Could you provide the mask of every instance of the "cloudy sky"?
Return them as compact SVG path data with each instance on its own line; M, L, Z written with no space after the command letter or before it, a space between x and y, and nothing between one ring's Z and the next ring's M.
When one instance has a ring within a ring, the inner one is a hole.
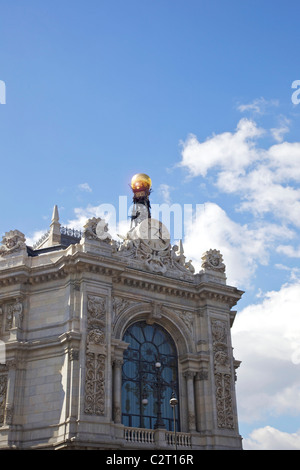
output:
M11 229L21 229L30 244L48 229L54 204L58 205L61 223L79 229L90 216L106 215L115 234L126 230L131 195L129 185L132 175L138 172L148 173L153 181L152 207L165 204L182 213L180 221L172 232L174 240L182 237L186 256L200 270L202 253L211 247L220 250L227 268L227 282L245 291L232 330L235 358L242 361L238 374L237 389L240 429L246 449L300 449L300 141L299 2L295 0L228 0L107 0L67 1L14 0L0 3L0 118L1 198L0 235Z

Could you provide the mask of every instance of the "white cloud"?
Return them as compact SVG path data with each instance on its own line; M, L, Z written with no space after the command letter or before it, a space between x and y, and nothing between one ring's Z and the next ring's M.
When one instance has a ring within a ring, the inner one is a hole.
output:
M88 183L81 183L83 184L79 184L78 187L81 191L90 192L92 192L92 190Z
M188 169L191 176L205 176L209 170L215 167L222 170L228 170L232 169L238 174L243 173L245 167L246 167L258 158L257 152L254 148L255 140L262 134L262 130L258 128L255 122L247 119L240 119L235 133L227 132L218 135L214 135L201 144L194 135L190 135L186 142L182 143L183 148L182 153L182 160L179 165Z
M300 312L299 308L300 302L300 281L299 277L293 281L282 286L280 290L267 292L260 303L247 306L237 316L232 329L232 337L235 358L243 361L238 373L237 387L239 414L240 421L251 422L266 419L270 416L294 415L300 415Z
M279 127L275 128L273 128L270 130L272 135L277 142L282 142L283 140L284 135L289 132L290 128L289 130L290 119L289 121L285 116L281 116L280 119Z
M291 433L283 432L270 426L265 426L265 427L257 429L251 432L249 438L243 440L243 448L246 450L300 450L300 430L295 433Z
M122 220L117 221L117 211L115 207L111 204L101 204L97 206L88 205L88 206L84 208L75 208L74 210L75 218L71 219L65 224L66 226L80 230L82 230L88 219L95 217L99 217L105 220L108 224L109 233L110 233L113 239L117 239L118 234L125 235L130 227L130 219Z
M171 196L170 194L172 189L173 189L170 185L166 184L160 184L158 190L162 197L163 201L163 203L171 205Z
M201 268L201 257L204 252L211 248L220 250L223 256L226 267L226 271L228 283L242 287L249 287L252 278L259 264L264 265L268 263L270 250L278 240L291 237L291 232L282 227L268 223L256 224L251 227L248 224L242 225L232 220L221 207L214 203L207 203L202 206L202 210L198 212L196 219L185 231L184 245L185 253L188 259L192 259L194 265L197 270Z
M41 237L45 235L45 234L49 228L48 228L44 230L38 230L34 232L30 235L26 236L26 245L32 247L36 242L40 240Z
M257 114L265 114L266 111L268 107L272 107L280 105L278 100L266 100L266 99L262 97L256 99L252 102L247 104L241 104L236 108L241 112L249 112L247 111L253 112Z
M279 245L276 250L278 253L282 253L287 256L289 257L300 258L300 245L296 250L293 246L289 245Z
M284 183L289 181L300 182L300 142L291 143L287 142L281 142L283 143L271 146L267 153L269 167L274 171L274 180L277 182Z
M255 122L243 118L238 124L235 134L229 132L216 135L203 142L199 142L195 136L189 136L183 145L182 154L182 159L179 166L187 168L191 177L206 176L210 170L214 183L220 192L238 195L241 199L238 210L251 212L256 216L264 216L270 214L282 223L292 224L299 228L300 224L300 142L293 143L283 142L274 145L267 149L260 148L255 145L258 138L263 135L263 130L258 128Z

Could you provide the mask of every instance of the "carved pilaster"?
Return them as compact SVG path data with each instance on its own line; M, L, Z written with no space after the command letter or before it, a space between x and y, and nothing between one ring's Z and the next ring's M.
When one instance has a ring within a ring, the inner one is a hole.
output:
M7 385L8 380L7 376L7 373L0 373L0 426L4 426L3 425L5 421L5 410L6 405Z
M86 366L85 389L85 413L95 415L105 415L105 385L106 363L106 335L105 331L106 319L106 298L98 296L89 295L87 306L87 322L88 328L86 344Z
M218 320L213 320L211 324L212 329L213 351L214 371L217 417L217 424L219 428L224 428L233 429L234 427L233 409L232 400L232 376L228 351L227 336L227 325L225 322Z

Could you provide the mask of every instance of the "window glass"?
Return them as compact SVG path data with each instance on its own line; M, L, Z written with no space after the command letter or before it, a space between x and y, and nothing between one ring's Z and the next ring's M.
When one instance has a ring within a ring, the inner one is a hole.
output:
M178 398L178 375L177 356L175 344L171 337L163 328L156 324L150 325L142 321L134 324L128 328L123 338L124 341L130 344L128 348L124 353L124 358L122 378L122 421L125 426L153 429L161 427L171 431L174 430L173 410L169 402L173 392ZM176 410L176 427L179 431L179 410L177 405Z

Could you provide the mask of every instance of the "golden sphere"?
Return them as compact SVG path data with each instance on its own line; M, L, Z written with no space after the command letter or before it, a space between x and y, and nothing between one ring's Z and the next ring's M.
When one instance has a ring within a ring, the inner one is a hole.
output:
M149 176L143 173L139 173L135 175L134 175L131 180L131 187L133 191L134 192L145 191L150 190L152 184L151 180Z

